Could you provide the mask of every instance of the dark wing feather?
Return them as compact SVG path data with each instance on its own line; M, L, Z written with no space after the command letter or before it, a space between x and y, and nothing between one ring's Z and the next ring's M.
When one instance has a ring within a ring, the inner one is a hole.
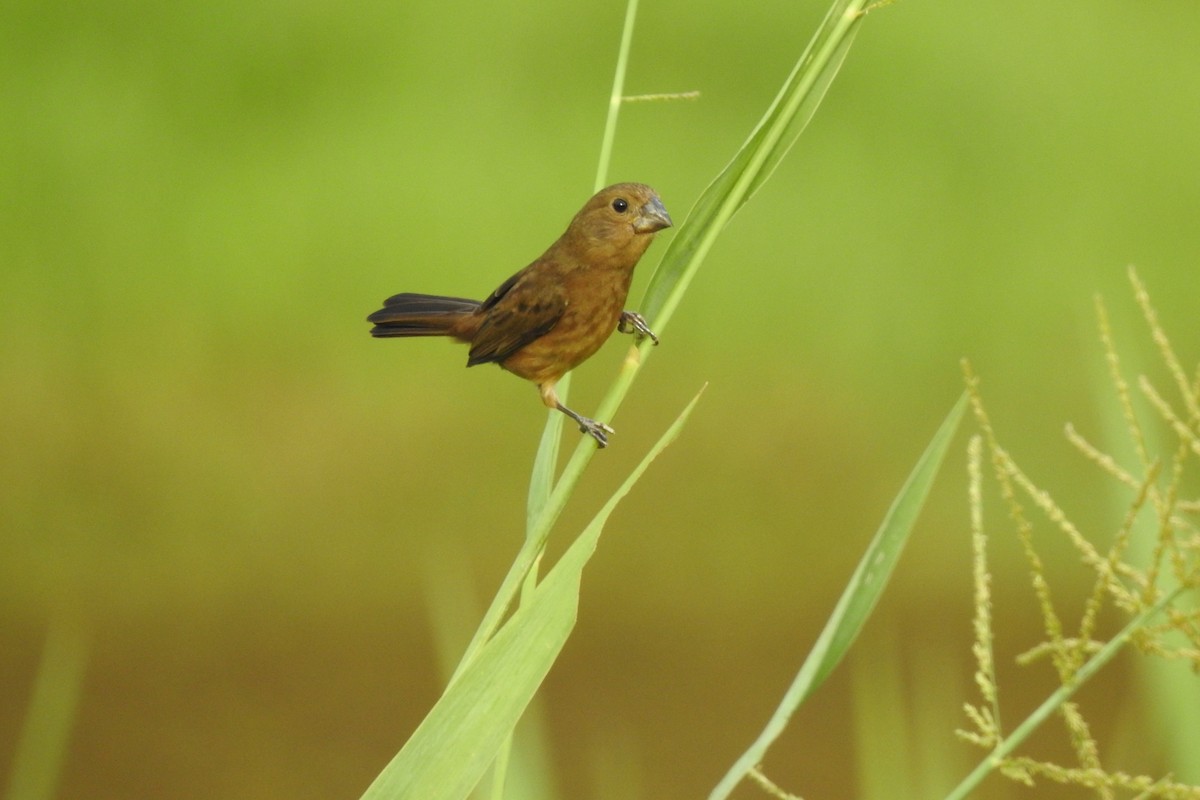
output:
M531 270L527 268L511 277L483 302L482 308L486 313L485 319L473 339L467 366L491 362L502 362L526 345L549 332L563 315L567 305L565 294L559 284L546 282L544 273L541 280L526 280Z
M481 309L486 311L494 306L507 295L507 294L521 278L525 276L530 267L526 267L513 275L506 280L481 303Z

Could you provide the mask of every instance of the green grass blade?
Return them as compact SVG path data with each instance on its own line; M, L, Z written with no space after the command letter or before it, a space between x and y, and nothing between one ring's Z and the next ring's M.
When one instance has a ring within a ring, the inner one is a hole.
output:
M518 610L511 620L488 642L448 688L405 745L363 794L364 800L415 798L434 800L461 800L472 791L522 714L550 668L575 622L574 606L556 601L558 596L544 591L527 607Z
M564 414L552 409L548 416L534 461L527 498L526 527L527 536L532 533L553 489L554 477L560 451ZM563 383L569 384L569 374L559 383L558 394L561 402L567 403L568 399L563 387Z
M519 720L567 640L576 620L582 570L593 553L607 519L656 457L675 440L699 398L698 394L656 443L518 610L461 670L410 739L365 792L363 800L460 800L471 792Z
M598 191L606 185L619 113L624 93L624 86L634 26L638 10L638 0L627 0L627 4L609 104L594 186L594 191Z
M768 110L731 161L703 193L689 213L652 277L640 309L657 332L664 329L684 291L719 234L732 217L771 175L811 119L845 59L859 23L863 18L867 0L837 0Z
M890 507L877 533L864 554L829 619L781 703L763 731L747 751L739 758L710 795L710 800L728 797L749 771L762 762L770 746L784 730L793 712L830 674L845 654L870 615L889 579L927 496L962 417L966 404L965 394L955 405L932 439Z
M49 800L55 796L78 708L87 661L87 639L72 619L63 618L53 621L48 631L31 698L16 745L5 795L6 800Z
M563 415L552 410L546 423L535 459L527 501L527 537L535 534L537 523L550 497L554 480L554 470L557 464L563 426ZM607 184L607 178L623 94L635 20L637 15L638 0L628 0L611 90L593 191L597 192ZM570 373L561 379L556 388L560 401L566 405L569 401Z

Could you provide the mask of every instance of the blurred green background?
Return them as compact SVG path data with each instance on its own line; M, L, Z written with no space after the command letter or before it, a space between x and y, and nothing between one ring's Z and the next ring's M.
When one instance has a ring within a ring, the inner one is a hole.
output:
M515 1L455 11L443 3L64 3L14 0L0 10L0 769L7 770L49 623L77 619L88 637L87 675L61 783L62 797L357 798L439 694L433 586L490 597L521 541L528 470L545 417L533 388L495 369L464 370L465 350L442 341L371 341L363 317L398 290L481 296L548 246L590 192L623 12L619 5ZM585 579L580 624L542 692L552 782L562 797L696 797L705 794L766 721L915 458L962 389L958 359L973 359L1004 441L1088 533L1106 543L1126 499L1061 440L1067 419L1101 442L1111 407L1091 302L1103 293L1129 359L1152 364L1124 271L1136 263L1180 352L1194 364L1200 245L1200 7L1196 2L903 2L872 12L821 110L784 165L723 235L642 375L566 516L558 543L592 513L704 381L710 387L685 432L617 512ZM896 578L851 660L799 715L767 765L773 779L808 798L866 798L883 770L893 797L923 797L964 773L980 754L952 737L971 687L971 591L963 448L957 445ZM631 93L700 90L701 100L624 108L610 178L654 184L678 222L757 121L825 12L825 3L644 1L626 87ZM1017 549L1007 535L995 541L1001 685L1014 722L1053 686L1047 665L1017 671L1011 657L1041 634ZM1081 696L1114 767L1155 773L1171 769L1125 660ZM1042 526L1057 597L1076 614L1090 583L1059 535ZM575 375L572 406L590 411L626 350L614 341ZM666 246L668 231L642 262L632 306ZM1065 759L1056 725L1028 751ZM994 779L980 797L1028 796ZM991 502L993 531L1003 530L1004 511Z

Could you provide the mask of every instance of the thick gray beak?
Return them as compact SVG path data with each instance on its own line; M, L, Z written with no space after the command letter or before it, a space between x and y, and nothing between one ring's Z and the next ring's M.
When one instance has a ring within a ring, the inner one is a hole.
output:
M659 198L654 196L650 201L643 205L633 225L635 231L639 233L652 233L672 226L672 220Z

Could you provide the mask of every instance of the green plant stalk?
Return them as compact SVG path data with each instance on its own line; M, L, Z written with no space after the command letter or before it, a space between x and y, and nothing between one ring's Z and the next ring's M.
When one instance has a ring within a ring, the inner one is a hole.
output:
M527 498L526 521L526 535L528 536L545 506L553 487L555 469L557 465L560 449L564 415L556 410L548 410L546 422L534 461ZM569 403L570 373L567 373L555 387L561 403Z
M762 119L726 168L703 193L677 233L651 280L642 309L659 335L663 332L687 287L726 223L772 173L811 117L845 57L858 23L862 19L868 0L837 0ZM527 537L462 659L457 675L499 627L524 576L532 566L597 447L590 439L581 438L559 479L542 504L543 486L531 487L531 506L541 507L537 514L527 514ZM645 341L633 347L595 414L598 419L611 420L627 394L652 346ZM539 458L534 480L545 480L552 470L550 460Z
M527 498L526 539L452 677L451 683L498 628L520 583L533 567L545 544L551 527L558 517L569 495L558 495L558 508L547 518L546 510L554 495L554 470L558 460L564 415L551 409L535 457ZM638 4L638 0L628 0L601 147L594 191L599 191L606 182L624 86ZM571 374L567 373L557 384L556 391L562 403L568 402ZM586 461L577 466L576 483ZM583 448L582 441L574 454L577 458ZM577 464L577 459L573 458L571 464Z
M532 532L553 488L555 468L558 460L564 416L556 410L550 410L535 459L527 501L526 536ZM615 135L622 101L634 25L637 13L638 0L628 0L602 139L601 148L593 191L598 192L606 185ZM562 403L567 404L571 377L569 372L557 384L556 391Z
M513 733L510 732L500 747L492 767L492 784L490 794L491 800L503 800L508 768L511 756L513 741Z
M1113 658L1139 628L1146 626L1153 617L1167 607L1183 591L1181 586L1135 617L1115 636L1082 665L1069 681L1053 693L1018 726L946 796L945 800L963 800L1023 742L1085 683Z
M624 86L638 4L638 0L628 0L601 145L601 149L593 191L598 191L606 185L617 124L624 91ZM546 423L535 459L527 501L527 535L533 530L553 488L554 469L557 464L563 426L563 415L551 409L548 413ZM564 405L568 400L571 376L568 372L555 388Z
M601 147L594 187L594 191L598 191L606 185L619 113L624 93L624 84L631 46L633 30L638 8L638 0L628 0L616 65L613 84Z
M598 192L606 185L624 88L634 25L639 0L628 0L602 139L601 148L593 191ZM560 448L563 420L562 414L551 409L547 416L547 420L535 459L527 505L527 534L532 530L551 493L554 473ZM555 388L564 405L568 399L571 375L567 373Z
M8 784L4 796L8 800L49 800L55 796L72 729L76 720L88 655L87 640L73 619L63 617L52 620L48 630L31 697L15 747Z
M794 711L832 672L858 635L886 586L935 478L963 415L967 402L966 394L958 401L936 432L889 509L872 541L864 553L832 613L780 704L758 737L736 761L709 796L709 800L721 800L728 797L742 780L764 760L768 749L784 731Z

